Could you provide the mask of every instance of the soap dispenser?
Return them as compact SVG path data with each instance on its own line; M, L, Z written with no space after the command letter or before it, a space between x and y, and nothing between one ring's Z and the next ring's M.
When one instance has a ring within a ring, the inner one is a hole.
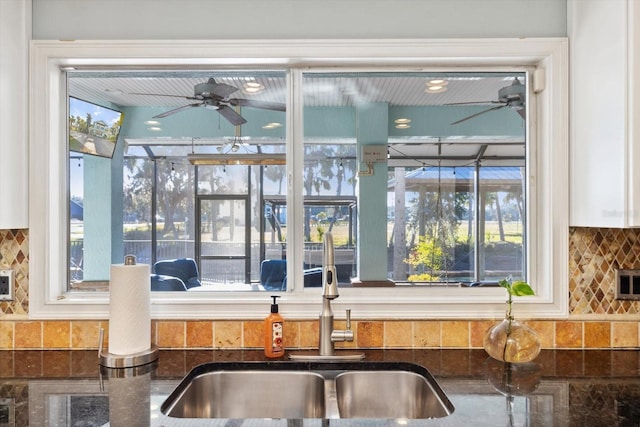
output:
M277 301L278 296L270 296L274 299L271 305L270 315L265 318L264 325L264 352L266 357L271 358L277 358L284 355L283 329L284 323L284 319L279 313Z

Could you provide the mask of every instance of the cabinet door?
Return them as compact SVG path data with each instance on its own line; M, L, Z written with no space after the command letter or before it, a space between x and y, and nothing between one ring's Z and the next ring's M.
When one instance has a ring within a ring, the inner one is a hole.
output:
M640 117L633 117L639 91L633 80L639 55L634 49L640 46L634 38L634 20L637 13L634 0L610 2L595 0L569 0L569 29L571 44L571 108L571 165L571 201L570 224L576 226L619 227L640 226L640 192L637 186L639 175L635 168L640 168L637 132L632 132L640 121Z
M31 2L23 0L0 0L0 77L0 149L1 162L0 174L0 229L28 228L28 164L27 151L28 63L28 47L31 34Z

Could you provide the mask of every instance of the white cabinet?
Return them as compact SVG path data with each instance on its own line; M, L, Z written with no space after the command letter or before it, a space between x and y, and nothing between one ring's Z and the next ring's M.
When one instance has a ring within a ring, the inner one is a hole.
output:
M27 132L28 102L28 61L29 43L31 36L31 0L0 0L0 229L28 228L28 141Z
M640 2L633 0L568 0L570 51L570 183L570 226L617 227L640 227Z

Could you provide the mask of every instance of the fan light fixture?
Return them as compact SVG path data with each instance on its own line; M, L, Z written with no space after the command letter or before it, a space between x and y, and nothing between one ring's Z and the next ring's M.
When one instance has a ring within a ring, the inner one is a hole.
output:
M187 154L187 160L193 165L221 165L225 166L238 165L286 165L286 155L283 153L274 153L270 154L260 153L248 153L246 154Z

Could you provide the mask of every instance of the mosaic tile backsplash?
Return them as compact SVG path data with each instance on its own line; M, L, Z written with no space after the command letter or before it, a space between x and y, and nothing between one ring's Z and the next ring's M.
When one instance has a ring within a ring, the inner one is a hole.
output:
M569 310L571 315L637 315L640 311L640 301L615 300L616 269L640 269L640 230L634 229L571 228L569 243Z
M569 232L569 306L571 317L567 320L531 320L526 323L538 331L543 348L637 348L640 344L640 328L639 324L640 302L614 300L615 269L640 269L640 230L628 229L570 228ZM0 303L0 323L0 349L77 349L96 348L99 327L107 329L107 321L81 321L75 320L33 321L27 320L29 294L28 263L29 265L28 230L0 230L0 266L13 268L16 273L15 301ZM494 323L490 320L393 320L381 321L373 319L354 322L356 342L344 343L339 346L370 348L481 348L483 332ZM161 348L230 348L259 348L262 344L262 322L244 320L203 320L199 321L157 320L152 323L152 340ZM288 321L287 340L292 348L315 348L318 343L304 337L317 337L317 321Z
M9 314L25 315L28 313L29 289L28 277L29 269L29 247L28 230L0 230L0 268L9 268L13 269L15 274L14 293L14 301L8 302L0 302L0 313Z

